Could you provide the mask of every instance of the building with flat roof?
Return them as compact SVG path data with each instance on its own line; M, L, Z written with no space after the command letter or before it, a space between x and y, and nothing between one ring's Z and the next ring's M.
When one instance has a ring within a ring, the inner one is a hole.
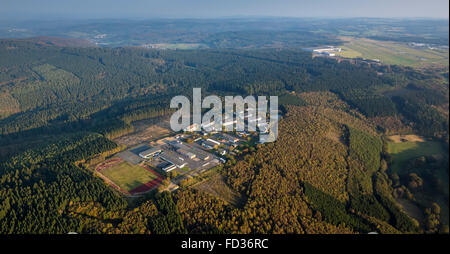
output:
M162 152L162 150L158 147L154 147L143 151L139 153L139 156L142 158L147 159L154 156L155 155Z
M202 142L202 146L207 147L205 148L213 149L215 146L220 145L220 142L214 141L216 140L208 139Z
M176 165L169 163L170 164L162 168L163 171L166 172L166 173L171 171L177 167Z
M222 133L221 136L228 142L233 143L237 143L239 140L240 139L236 137L226 133Z
M188 145L184 143L180 142L179 144L174 145L174 146L177 150L178 153L181 148L183 150L191 153L195 155L195 157L200 159L201 160L208 160L210 157L210 155L206 152L191 145ZM191 155L187 154L190 156L193 156Z
M210 155L206 152L200 149L198 149L194 147L190 147L191 151L196 154L196 157L202 160L208 160L210 157Z
M180 168L183 168L187 163L180 155L174 152L170 151L164 151L160 156L160 158L175 165Z
M319 48L313 49L313 52L321 54L323 54L327 52L341 52L342 49L337 47L327 46L329 47Z
M218 141L208 138L207 141L211 142L217 145L218 145L222 144Z
M165 172L167 173L176 168L177 167L173 164L169 162L165 161L164 161L160 163L156 166Z
M186 158L192 159L196 157L196 154L195 154L184 149L180 148L181 149L177 149L177 152L182 155L188 157Z

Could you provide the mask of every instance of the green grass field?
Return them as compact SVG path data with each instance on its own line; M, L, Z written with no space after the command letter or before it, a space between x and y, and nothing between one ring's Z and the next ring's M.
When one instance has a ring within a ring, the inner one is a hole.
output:
M122 162L118 164L108 168L102 170L101 173L112 181L121 188L125 190L125 191L129 191L134 189L139 186L152 180L157 178L157 176L138 165L132 165L127 162Z
M362 38L351 38L345 37L346 43L340 46L342 50L338 55L349 58L355 58L359 57L369 59L379 59L382 63L408 66L415 67L437 67L448 66L449 54L449 50L433 50L426 48L423 49L411 47L404 43L371 40Z
M437 155L443 153L442 147L440 143L431 141L423 142L413 142L407 141L409 142L403 142L399 143L389 142L388 145L388 151L393 157L393 162L391 168L392 172L400 172L405 165L412 159L422 156L426 156Z

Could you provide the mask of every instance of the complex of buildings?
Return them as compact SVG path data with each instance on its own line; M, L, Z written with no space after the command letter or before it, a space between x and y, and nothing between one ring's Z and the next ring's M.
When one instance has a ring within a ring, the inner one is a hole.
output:
M342 49L337 47L329 46L328 47L318 48L312 49L312 52L317 55L334 56L336 56L336 52L341 52Z
M144 147L136 148L137 151L133 153L151 165L167 173L175 169L180 173L193 172L202 172L220 164L226 162L224 155L231 154L235 151L241 140L239 137L245 137L250 134L246 132L238 132L239 138L231 133L216 132L214 133L204 133L203 137L197 134L179 134L175 136L162 139L156 142L153 147ZM199 130L202 126L194 124L185 128L185 132L194 132ZM237 122L231 119L227 119L227 122ZM182 141L186 138L189 143Z
M178 139L173 140L145 150L139 153L139 156L147 161L154 166L166 172L169 172L177 168L185 170L197 169L198 168L205 170L218 164L219 162L218 158L212 154L202 149L200 145L196 144L188 144L184 143ZM205 140L213 146L222 144L221 143L212 139Z

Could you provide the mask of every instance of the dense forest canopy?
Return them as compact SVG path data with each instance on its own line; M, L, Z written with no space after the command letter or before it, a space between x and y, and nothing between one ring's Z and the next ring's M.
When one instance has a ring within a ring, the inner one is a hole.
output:
M447 78L437 73L429 74L398 66L374 66L344 62L338 64L334 59L312 58L310 53L299 50L207 50L167 51L124 48L111 49L103 48L81 48L47 47L20 41L2 40L0 50L3 57L0 60L2 86L0 91L2 114L3 118L0 123L0 132L3 136L25 131L39 131L40 127L48 125L63 128L74 125L79 121L108 116L109 120L124 117L125 105L129 108L144 108L146 103L159 104L151 109L155 115L159 113L175 91L179 94L190 94L192 87L200 87L210 93L232 93L260 95L269 94L280 95L288 91L302 92L315 91L332 91L368 117L381 116L403 115L412 122L416 123L416 128L427 131L428 135L442 136L447 128L445 120L436 108L448 101ZM385 89L404 89L408 91L400 95L386 96L380 90ZM91 124L102 124L93 120Z

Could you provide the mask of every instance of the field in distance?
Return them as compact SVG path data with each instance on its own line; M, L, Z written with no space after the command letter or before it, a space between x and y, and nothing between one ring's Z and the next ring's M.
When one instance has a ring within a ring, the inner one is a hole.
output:
M175 49L179 50L183 50L196 49L208 48L208 46L204 44L196 43L158 43L156 44L147 44L143 45L144 47L158 49L170 49L175 50Z
M372 40L364 38L357 38L343 37L342 39L347 42L339 46L343 50L337 53L337 55L348 58L354 58L377 59L386 64L392 64L423 68L430 67L448 67L449 55L449 49L435 48L430 49L430 47L426 45L418 46L412 46L406 43L384 41Z

